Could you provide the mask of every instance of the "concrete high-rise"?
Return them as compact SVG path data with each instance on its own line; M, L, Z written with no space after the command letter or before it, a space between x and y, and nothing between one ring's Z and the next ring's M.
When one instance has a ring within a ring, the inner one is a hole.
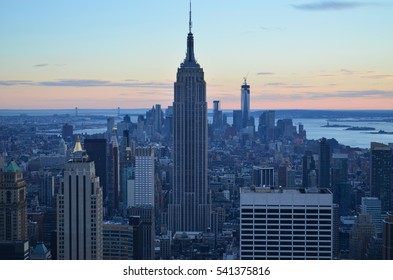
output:
M148 206L154 206L154 181L155 176L154 161L154 150L151 148L137 148L135 152L135 181L131 190L131 195L130 193L131 200L129 206L133 207Z
M192 26L191 19L191 8L190 10L189 31L187 39L187 50L186 57L177 72L177 77L174 87L173 118L173 147L174 177L169 209L169 229L173 231L205 231L211 227L211 204L210 193L208 188L207 167L207 147L208 135L207 130L208 126L206 92L206 84L203 70L197 62L194 53L194 39L191 30Z
M371 142L371 163L370 165L371 169L370 180L371 192L372 196L377 197L381 200L381 206L382 214L385 215L387 211L392 211L392 198L393 176L393 160L391 148L387 145L381 143Z
M0 241L24 241L28 240L27 226L27 211L26 188L26 184L23 178L23 173L15 161L11 161L0 175Z
M64 173L64 178L57 197L57 247L58 259L65 260L98 260L103 258L103 238L102 234L103 218L103 196L98 177L96 177L95 171L94 162L89 160L78 139L72 154L72 159L66 163Z
M250 85L247 84L246 78L244 78L244 83L241 87L241 101L242 121L242 127L244 128L248 126L248 123L250 115Z
M312 192L305 189L284 189L258 188L254 190L242 187L240 197L240 260L289 259L332 259L333 237L333 204L331 192L327 189L316 189Z

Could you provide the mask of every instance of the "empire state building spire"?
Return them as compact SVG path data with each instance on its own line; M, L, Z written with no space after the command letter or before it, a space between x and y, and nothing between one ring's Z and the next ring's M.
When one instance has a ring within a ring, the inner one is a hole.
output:
M190 2L189 21L189 31L187 39L187 52L186 57L182 66L186 66L190 67L195 66L193 67L198 66L198 65L195 58L194 51L194 40L192 32L192 21L191 14L192 16L191 5L191 0Z

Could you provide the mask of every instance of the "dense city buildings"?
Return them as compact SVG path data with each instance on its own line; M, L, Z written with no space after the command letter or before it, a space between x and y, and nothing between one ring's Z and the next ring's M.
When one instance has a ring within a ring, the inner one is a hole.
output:
M392 232L393 144L382 144L391 141L392 112L371 111L259 110L251 110L250 87L245 78L241 90L241 99L235 111L216 96L211 96L212 108L208 109L204 71L196 61L190 14L186 57L177 70L173 103L165 108L156 102L143 109L90 109L50 110L44 111L0 110L0 259L47 259L170 260L333 259L392 259ZM355 132L365 128L349 126L354 123L375 124L375 130ZM335 139L354 139L344 144Z
M207 165L208 141L208 127L206 93L206 84L203 70L197 62L194 53L194 39L191 30L191 12L190 10L189 31L187 39L187 50L186 57L177 72L177 77L174 87L173 118L173 187L171 193L168 211L169 217L169 229L174 232L179 231L207 231L211 226L211 207L210 194L208 186L208 169Z

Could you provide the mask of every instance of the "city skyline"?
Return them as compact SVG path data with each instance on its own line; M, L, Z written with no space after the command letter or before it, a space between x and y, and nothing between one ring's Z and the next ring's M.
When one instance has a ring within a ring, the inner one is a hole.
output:
M207 89L207 101L210 109L214 100L220 100L221 109L240 109L240 86L245 76L250 87L251 109L393 109L390 99L393 95L393 63L392 37L388 36L393 20L390 16L393 6L387 1L370 2L360 1L315 1L311 0L270 2L250 0L244 1L193 1L194 21L193 31L198 51L196 59L204 66ZM4 39L0 49L0 109L127 108L147 108L156 103L161 103L163 107L171 105L173 98L173 85L176 75L175 70L181 61L186 50L183 35L187 30L187 16L184 12L190 1L169 0L164 2L158 1L70 1L64 2L38 1L20 1L4 2L0 4L0 36Z

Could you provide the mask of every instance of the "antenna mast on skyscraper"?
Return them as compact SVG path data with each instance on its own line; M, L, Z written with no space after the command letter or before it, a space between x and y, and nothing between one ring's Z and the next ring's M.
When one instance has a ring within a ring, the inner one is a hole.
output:
M189 33L191 33L192 25L191 10L191 0L190 1L190 5L189 20Z
M249 71L245 77L243 77L244 81L245 86L247 83L247 78L249 74Z

